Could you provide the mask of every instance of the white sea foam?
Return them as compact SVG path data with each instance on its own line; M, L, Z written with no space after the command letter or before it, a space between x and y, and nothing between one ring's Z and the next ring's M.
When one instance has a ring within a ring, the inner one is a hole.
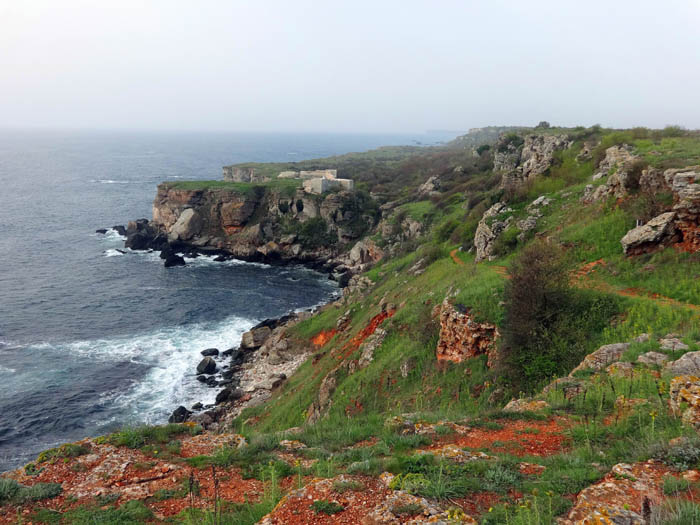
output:
M104 257L112 257L121 256L125 254L123 252L118 250L119 249L108 249L103 252Z
M236 259L231 259L224 261L217 262L215 260L217 256L213 255L200 255L196 257L190 257L184 256L185 262L190 265L197 267L216 265L231 266L238 266L247 265L261 267L268 267L268 264L256 262L249 262Z
M139 182L140 181L123 180L101 179L96 179L98 180L93 179L91 182L95 183L108 184L127 184L135 182Z
M125 384L123 389L103 393L100 399L101 404L120 407L120 411L135 421L153 423L162 422L164 417L180 404L190 407L194 402L213 403L218 389L206 387L196 380L196 367L201 357L200 350L215 347L223 350L239 344L242 334L255 324L255 320L232 316L222 321L193 324L159 329L155 332L115 338L72 342L64 345L51 345L47 343L35 345L37 349L51 347L58 352L68 352L76 356L100 362L118 362L127 361L148 366L149 370L144 377L132 384Z

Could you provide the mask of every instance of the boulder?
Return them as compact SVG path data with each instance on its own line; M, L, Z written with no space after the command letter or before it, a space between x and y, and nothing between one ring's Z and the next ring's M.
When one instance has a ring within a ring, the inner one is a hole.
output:
M192 208L186 208L181 213L177 220L170 230L168 237L171 242L176 241L188 241L200 233L202 226L202 220L198 212Z
M215 404L218 405L228 401L231 401L239 399L243 396L242 390L228 387L218 393L215 400Z
M697 352L688 352L675 361L668 362L664 367L664 372L674 375L700 375L700 352L696 351Z
M651 351L638 356L637 361L640 363L645 364L649 366L663 366L669 359L668 355L658 352Z
M186 262L183 257L175 253L171 253L171 254L167 256L164 262L164 267L169 268L167 267L185 266Z
M179 407L175 409L171 415L168 420L169 423L181 423L185 422L192 413L192 412L188 410L183 406L179 406Z
M673 209L676 213L676 227L680 235L680 247L689 252L695 252L700 250L700 166L692 166L686 168L666 171L664 175L667 180L672 180L672 188L675 203Z
M418 196L431 196L439 193L441 186L439 177L435 176L430 176L418 189Z
M125 226L121 225L114 225L116 226L112 226L112 230L114 230L118 235L122 236L126 236L127 231Z
M612 363L619 360L623 353L629 348L630 344L628 343L615 343L602 346L592 353L586 356L582 362L573 370L570 375L580 370L585 370L589 369L597 371L602 370Z
M377 328L374 333L367 337L363 343L359 346L360 356L357 366L361 369L367 367L372 361L376 350L383 342L387 334L385 330L381 328Z
M101 234L105 234L107 233L107 229L105 228L101 228L96 230L96 233Z
M526 398L521 399L512 399L503 409L504 412L513 412L517 413L526 412L534 412L543 410L549 408L550 406L545 400L534 400Z
M202 356L206 356L204 357L210 356L210 357L219 355L219 350L216 348L210 348L203 350L200 352Z
M272 332L270 328L266 326L263 326L258 328L254 328L243 334L241 344L241 349L249 351L260 348Z
M216 362L210 357L204 357L198 365L197 368L197 374L212 374L216 372L217 366Z
M700 432L700 378L696 375L680 375L671 380L669 388L669 404L671 409L676 416L681 415L683 422L693 427L696 431Z
M554 162L554 152L566 149L573 143L566 135L555 135L529 134L519 140L513 138L513 134L507 134L502 136L496 146L496 151L494 157L494 172L502 172L501 188L513 189L521 186L534 177L545 172L550 169Z
M689 346L681 341L679 338L671 335L667 335L667 336L659 341L661 350L670 350L674 351L679 350L688 350Z
M644 253L648 253L672 243L676 241L678 237L675 230L675 221L676 213L672 211L664 213L652 219L648 222L629 231L625 235L621 240L623 250L626 255L638 255Z

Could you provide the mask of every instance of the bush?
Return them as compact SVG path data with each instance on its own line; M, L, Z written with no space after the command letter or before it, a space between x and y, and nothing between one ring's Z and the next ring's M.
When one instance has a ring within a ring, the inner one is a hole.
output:
M61 485L56 483L40 483L30 486L24 486L12 479L8 479L0 478L0 505L7 503L22 503L53 498L59 495L62 491Z
M302 224L299 230L298 238L301 245L307 249L313 249L323 246L334 245L337 241L337 237L335 233L329 230L326 222L323 218L317 217L308 220Z
M511 278L505 285L503 337L501 345L501 365L504 375L513 384L524 390L534 387L538 382L568 371L582 358L593 342L592 334L599 334L620 309L619 299L593 292L572 289L569 282L569 267L561 247L539 240L527 246L512 263L509 270Z
M55 459L73 458L90 453L90 449L89 446L72 443L67 443L59 447L50 449L40 453L35 462L40 463Z
M507 152L510 145L514 148L518 148L524 143L524 139L516 133L509 133L503 137L498 147L498 151L502 153Z

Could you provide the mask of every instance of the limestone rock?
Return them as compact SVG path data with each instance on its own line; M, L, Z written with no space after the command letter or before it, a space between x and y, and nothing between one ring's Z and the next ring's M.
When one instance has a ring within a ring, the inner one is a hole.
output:
M544 410L550 407L549 403L543 400L534 400L527 398L520 399L512 399L503 409L504 412L534 412Z
M578 495L573 507L565 518L559 520L560 525L584 525L598 523L606 523L618 525L647 525L643 509L645 500L651 505L659 504L664 498L663 490L664 478L671 472L669 468L658 462L649 461L632 465L626 464L617 464L603 480L582 490Z
M622 198L628 195L629 191L637 187L639 183L639 177L636 178L635 167L640 159L632 153L632 147L628 145L624 144L622 145L616 145L606 149L606 155L599 165L594 176L594 181L603 178L607 178L606 183L594 189L586 191L583 201L588 203L596 201L612 196L616 198Z
M168 237L171 242L180 240L183 241L188 241L200 233L202 226L202 220L199 214L192 208L186 208L180 215L170 231Z
M475 261L478 262L492 257L494 248L494 244L499 235L510 225L513 219L511 216L504 220L496 220L497 215L505 214L512 211L505 203L500 202L495 204L485 212L478 224L475 234L474 243L476 251Z
M566 135L551 135L529 134L522 139L522 144L518 146L518 141L512 139L512 135L506 135L499 140L494 158L494 171L503 173L501 188L517 188L536 176L545 172L553 165L555 152L569 147L572 143Z
M245 350L254 350L261 347L265 341L271 334L271 328L264 326L259 328L255 328L243 334L241 342L241 348Z
M385 330L381 328L377 328L374 333L367 337L363 343L359 346L360 356L358 366L361 369L367 367L373 360L375 350L382 344L387 334Z
M668 335L659 341L661 350L688 350L689 346L681 341L679 338L672 335Z
M676 212L666 212L652 219L644 225L635 228L627 232L621 240L623 250L626 255L636 255L644 253L648 253L673 242L677 239L674 220L676 216Z
M591 354L587 355L584 359L571 373L572 374L580 370L585 370L590 369L598 371L603 369L613 362L618 361L624 352L629 348L630 344L628 343L616 343L602 346Z
M673 209L676 213L676 226L681 237L680 246L687 251L694 252L700 250L700 166L693 166L679 170L667 170L664 175L667 180L671 178L675 204Z
M418 195L423 196L431 196L436 194L440 192L441 185L439 177L435 176L430 176L418 189Z
M436 351L437 361L450 361L459 363L466 359L490 352L493 348L499 334L497 327L489 323L476 321L470 311L462 305L453 305L447 297L440 306L440 335Z
M663 366L669 359L669 357L663 353L650 351L637 357L637 362L651 366Z
M564 395L565 399L569 400L574 398L584 392L584 383L577 379L570 377L561 377L563 378L558 378L553 381L543 389L542 393L546 394L552 391L561 391Z
M683 422L691 426L700 432L700 378L696 375L680 375L672 379L669 388L669 406L675 415L681 415ZM687 406L684 411L683 406Z
M625 377L632 378L634 371L634 365L629 362L614 362L606 368L607 373L612 376Z
M665 372L675 375L700 375L700 352L696 351L697 352L688 352L675 361L668 362L664 367Z

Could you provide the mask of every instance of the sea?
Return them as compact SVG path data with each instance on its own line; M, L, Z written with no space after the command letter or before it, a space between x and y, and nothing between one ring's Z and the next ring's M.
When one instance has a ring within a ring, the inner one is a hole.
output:
M371 149L383 145L434 144L454 137L442 133L390 134L229 133L24 130L0 130L0 471L16 468L35 458L38 452L66 442L104 434L125 426L164 423L176 406L212 403L217 391L198 382L194 376L201 350L213 347L223 350L239 345L241 334L263 319L313 308L334 298L340 290L324 275L300 266L275 266L237 261L216 262L206 256L187 260L187 267L165 268L157 253L123 251L124 239L112 230L100 235L95 230L150 216L158 182L194 179L220 179L222 165L252 161L293 161Z

